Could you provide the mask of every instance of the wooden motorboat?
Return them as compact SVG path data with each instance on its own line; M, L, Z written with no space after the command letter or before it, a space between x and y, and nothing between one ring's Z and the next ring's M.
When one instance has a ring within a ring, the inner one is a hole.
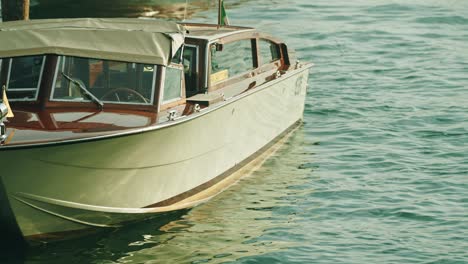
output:
M0 23L0 83L6 90L0 106L2 124L0 154L0 200L1 206L0 231L11 236L20 236L32 241L63 237L71 233L91 228L113 227L172 211L189 208L205 201L233 182L233 173L267 151L269 147L298 125L302 119L310 63L300 63L283 41L250 28L204 24L182 24L155 20L115 19L51 19Z

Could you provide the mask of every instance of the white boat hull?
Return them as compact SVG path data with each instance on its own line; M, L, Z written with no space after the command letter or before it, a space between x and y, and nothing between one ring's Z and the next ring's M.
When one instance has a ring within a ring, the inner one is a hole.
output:
M30 239L38 238L53 234L79 230L91 227L112 227L127 222L147 218L155 214L192 207L208 199L217 192L200 195L202 191L226 179L267 146L302 119L308 75L308 66L291 72L267 84L245 93L221 106L172 121L171 125L162 125L113 137L14 149L0 150L0 176L9 201L9 207L23 236Z

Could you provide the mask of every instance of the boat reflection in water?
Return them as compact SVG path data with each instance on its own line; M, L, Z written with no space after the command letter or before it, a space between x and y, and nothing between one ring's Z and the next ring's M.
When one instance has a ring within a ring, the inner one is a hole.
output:
M215 6L218 1L210 0L149 0L129 1L119 0L115 1L75 0L67 0L63 1L53 0L37 0L31 2L31 18L35 19L54 18L61 18L65 17L69 18L88 17L144 17L159 18L181 20L190 18L197 12L207 10Z

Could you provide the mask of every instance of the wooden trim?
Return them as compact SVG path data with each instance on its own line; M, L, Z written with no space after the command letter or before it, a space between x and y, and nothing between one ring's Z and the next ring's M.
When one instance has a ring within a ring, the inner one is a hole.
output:
M186 100L185 98L181 98L180 100L175 101L161 105L159 112L164 111L171 108L181 105L186 104Z
M58 61L58 56L54 55L49 55L47 56L46 57L46 63L43 74L45 75L43 79L42 80L38 97L38 101L39 103L41 108L46 108L51 94L51 92L55 77L56 69Z
M90 111L101 111L95 102L82 102L52 101L48 101L45 107L50 109L57 108L65 108L82 109L86 109ZM151 105L125 104L116 104L105 102L104 107L105 110L121 110L132 111L138 110L136 111L156 112L155 106Z

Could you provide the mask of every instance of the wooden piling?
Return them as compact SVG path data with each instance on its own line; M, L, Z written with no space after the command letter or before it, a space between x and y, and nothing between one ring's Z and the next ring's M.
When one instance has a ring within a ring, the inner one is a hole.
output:
M30 6L30 0L23 0L23 20L29 20Z
M2 20L4 21L25 20L29 20L29 18L30 0L2 0Z

